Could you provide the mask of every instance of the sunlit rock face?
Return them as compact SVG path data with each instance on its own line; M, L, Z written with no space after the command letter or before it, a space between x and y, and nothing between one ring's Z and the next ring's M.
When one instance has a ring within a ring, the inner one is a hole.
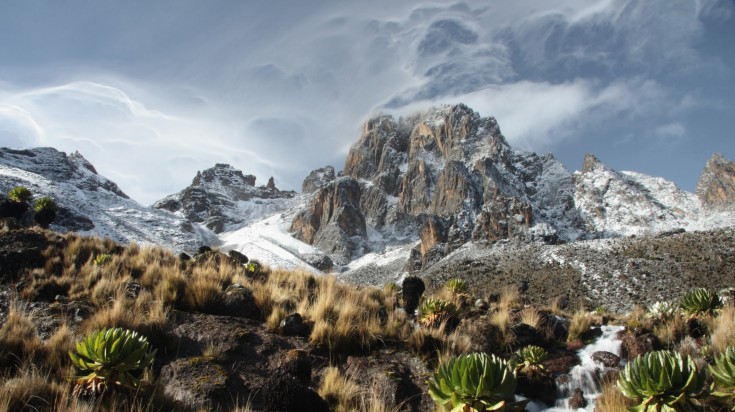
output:
M696 191L697 196L705 207L717 209L730 209L735 208L735 162L725 159L720 153L715 153L706 164L699 179Z

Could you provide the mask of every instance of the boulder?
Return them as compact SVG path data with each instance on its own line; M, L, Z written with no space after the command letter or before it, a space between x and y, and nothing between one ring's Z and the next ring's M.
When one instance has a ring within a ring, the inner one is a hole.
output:
M43 267L46 260L43 255L43 251L46 249L50 242L44 234L31 230L14 230L0 233L0 281L14 281L20 276L23 270Z
M237 283L227 287L224 293L224 298L223 303L224 309L224 313L228 315L248 318L253 319L260 319L262 316L260 308L256 305L254 297L251 291L245 287Z
M210 358L200 356L177 359L162 367L158 382L162 389L163 394L188 407L214 409L221 408L236 399L236 395L229 392L228 387L228 377L227 372Z
M632 332L627 332L622 338L622 346L621 346L623 357L629 360L632 360L639 355L661 349L661 345L656 335L650 332L645 332L641 334L637 334Z
M587 402L581 389L577 388L568 402L568 408L573 410L585 408L587 406Z
M265 383L261 389L263 396L263 410L277 412L300 412L304 411L325 412L329 412L329 405L318 394L291 375L282 371L279 371L272 375Z
M616 368L620 366L620 362L621 360L619 356L613 353L606 351L597 351L592 354L591 357L593 361L601 364L607 368Z
M706 164L702 172L696 188L696 193L703 205L709 208L718 209L725 209L735 207L735 162L725 159L720 153L715 153Z
M289 315L281 321L279 329L282 334L288 336L308 336L309 330L307 326L304 322L302 316L298 313L294 313Z

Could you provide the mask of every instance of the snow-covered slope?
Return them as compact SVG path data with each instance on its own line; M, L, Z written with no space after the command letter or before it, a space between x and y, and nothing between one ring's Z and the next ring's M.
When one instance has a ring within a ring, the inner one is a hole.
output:
M50 228L63 231L73 230L81 233L105 237L124 243L134 241L145 244L156 244L176 250L194 250L203 244L209 244L216 240L211 232L170 213L143 206L128 197L113 182L98 174L93 166L77 152L67 155L52 148L37 148L26 150L15 150L0 147L0 192L7 193L13 186L25 186L36 196L51 196L60 206L59 217Z

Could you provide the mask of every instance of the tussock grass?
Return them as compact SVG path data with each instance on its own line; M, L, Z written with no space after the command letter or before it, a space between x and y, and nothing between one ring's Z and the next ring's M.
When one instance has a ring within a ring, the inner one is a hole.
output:
M677 343L685 337L687 332L687 325L683 317L680 313L677 313L673 316L655 325L653 329L654 333L665 348L674 349Z
M567 342L570 342L582 339L583 335L588 331L589 331L592 325L592 319L587 315L581 306L573 315L571 321L568 333Z
M614 380L609 382L604 383L601 389L601 394L597 399L595 405L595 412L628 412L628 399L619 391Z
M735 347L735 306L729 304L724 307L718 315L712 322L711 331L711 344L715 352L720 353L724 352L728 346Z
M32 361L34 357L39 355L42 344L36 333L33 321L29 314L24 311L15 304L11 304L5 322L0 329L0 367L4 368L18 366L23 363Z
M353 411L357 409L363 392L359 384L345 377L337 367L327 367L324 371L317 393L329 404L331 411L342 412Z

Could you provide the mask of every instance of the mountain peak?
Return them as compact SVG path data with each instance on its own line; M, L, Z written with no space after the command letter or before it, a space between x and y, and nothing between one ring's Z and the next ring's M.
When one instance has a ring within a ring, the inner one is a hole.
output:
M707 162L702 172L697 185L696 194L704 206L720 209L735 207L735 163L727 159L719 153L715 153Z

